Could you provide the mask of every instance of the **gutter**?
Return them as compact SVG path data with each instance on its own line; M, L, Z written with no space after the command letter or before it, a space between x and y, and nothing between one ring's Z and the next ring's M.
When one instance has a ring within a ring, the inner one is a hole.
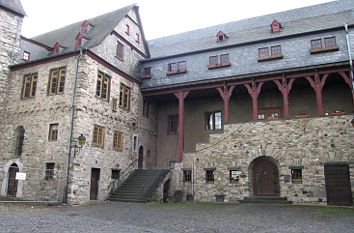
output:
M354 99L354 82L353 77L354 79L353 69L354 71L353 67L353 63L351 51L350 42L348 26L348 24L345 24L344 26L346 35L346 39L348 51L349 62L350 68L350 76L352 81L352 85L353 101Z
M68 157L66 173L66 181L64 193L64 203L67 203L68 191L69 180L70 170L70 166L72 151L72 146L73 132L74 124L75 104L76 96L77 80L78 74L79 62L81 58L84 54L86 50L86 48L81 48L80 50L80 54L77 56L76 61L76 65L74 78L73 87L73 91L70 109L71 109L71 113L70 120L71 121L70 126L69 134L68 153Z

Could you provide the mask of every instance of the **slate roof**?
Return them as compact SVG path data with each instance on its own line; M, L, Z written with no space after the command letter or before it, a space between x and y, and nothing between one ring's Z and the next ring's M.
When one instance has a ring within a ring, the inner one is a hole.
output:
M342 27L345 23L350 24L354 24L353 10L354 8L354 0L340 0L332 2L306 7L291 10L242 20L191 31L148 41L151 54L151 59L202 50L210 49L262 40L273 39L280 37L333 28L338 27ZM280 22L283 27L281 33L270 33L270 25L275 19ZM223 31L229 38L222 42L216 43L216 35L219 31Z
M65 53L70 52L75 50L75 46L76 38L77 34L81 31L83 22L88 21L94 28L84 37L90 40L83 46L86 48L91 48L96 46L102 42L112 31L131 9L137 6L134 4L93 18L85 20L80 21L72 24L49 32L36 36L30 39L51 47L53 47L57 41L64 48L63 52ZM36 52L40 53L37 58L44 58L51 54L46 51L41 50Z
M3 7L14 12L15 13L21 16L25 16L26 14L23 8L20 0L0 0L0 7Z

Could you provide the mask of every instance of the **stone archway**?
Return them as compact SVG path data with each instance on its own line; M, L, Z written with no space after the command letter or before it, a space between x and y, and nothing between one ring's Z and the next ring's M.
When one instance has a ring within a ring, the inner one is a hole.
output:
M262 156L257 158L252 161L249 167L250 183L250 189L253 193L254 196L280 196L279 173L278 168L273 158L265 156Z
M16 197L17 194L18 182L16 179L16 173L19 172L19 169L16 163L12 163L9 169L8 176L7 194L8 197Z
M22 197L22 193L23 181L19 180L18 182L15 178L16 174L16 172L23 172L23 166L21 162L17 159L13 160L11 160L6 163L3 170L4 174L2 181L0 196L4 196L4 197L8 196L13 197Z

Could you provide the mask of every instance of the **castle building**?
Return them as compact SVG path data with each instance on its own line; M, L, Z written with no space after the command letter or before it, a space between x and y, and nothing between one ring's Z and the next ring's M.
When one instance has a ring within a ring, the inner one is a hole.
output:
M5 45L1 47L0 100L1 117L0 130L0 168L1 196L29 200L36 199L65 201L72 204L86 203L90 200L104 200L136 169L169 168L169 173L161 179L170 197L180 193L183 200L211 201L220 200L234 202L246 199L279 198L300 203L305 202L349 205L353 204L354 178L354 129L351 124L353 108L353 93L354 4L354 0L342 0L241 20L147 41L141 23L138 6L132 5L31 38L21 36L21 24L25 13L19 1L1 0L0 5L0 28ZM85 139L84 144L78 142Z

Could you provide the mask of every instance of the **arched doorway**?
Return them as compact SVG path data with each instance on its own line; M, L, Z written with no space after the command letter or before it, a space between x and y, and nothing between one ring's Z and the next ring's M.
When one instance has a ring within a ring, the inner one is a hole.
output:
M18 181L16 179L16 173L19 172L19 168L18 168L17 164L14 163L10 166L9 171L8 183L7 192L7 196L12 197L16 197L17 191Z
M255 196L280 196L279 179L279 172L277 167L270 157L263 156L256 159L251 163L250 167L252 171L253 187L253 192Z
M144 156L143 155L143 146L141 146L139 147L138 158L138 169L143 169Z

